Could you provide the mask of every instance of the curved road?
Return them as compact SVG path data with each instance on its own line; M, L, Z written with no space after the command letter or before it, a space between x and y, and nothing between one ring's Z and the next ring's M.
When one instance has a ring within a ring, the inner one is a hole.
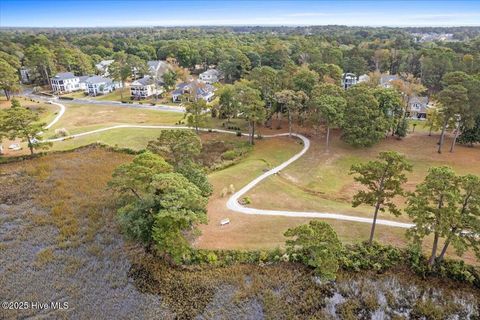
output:
M239 203L239 199L258 184L270 176L276 174L304 155L308 150L310 146L310 140L301 134L292 133L293 136L302 140L303 144L302 150L283 163L257 177L230 197L226 204L227 208L233 211L245 214L297 217L316 218L340 220L372 224L372 218L358 217L358 216L321 212L307 212L280 210L269 210L246 207ZM88 135L120 128L136 128L159 129L188 129L192 130L192 128L184 126L148 125L137 125L123 124L99 129L72 135L66 137L44 140L48 142L56 142L64 140ZM394 227L407 228L412 228L414 224L381 219L377 219L377 224ZM46 128L51 126L58 121L65 111L65 106L59 103L51 102L62 109L59 114ZM269 135L262 136L265 138L271 138L275 137L288 136L288 133ZM236 132L224 130L214 129L211 132L219 132L223 133L236 134ZM207 131L211 129L202 128L201 131ZM246 137L248 134L242 133Z

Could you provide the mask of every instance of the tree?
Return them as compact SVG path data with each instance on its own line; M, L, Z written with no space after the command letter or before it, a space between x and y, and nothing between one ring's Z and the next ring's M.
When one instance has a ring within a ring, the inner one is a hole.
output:
M16 69L10 65L6 60L0 59L0 89L4 90L5 95L8 101L9 99L10 101L11 93L19 90L19 79L18 74Z
M52 143L45 143L40 141L41 138L40 133L46 124L38 122L39 118L38 114L26 108L22 107L17 100L13 99L11 107L5 110L4 118L1 124L2 124L0 131L11 140L18 138L27 143L32 156L34 153L34 149L47 149Z
M187 101L185 104L185 117L187 121L188 126L195 128L195 131L198 135L199 131L199 128L206 123L206 116L207 116L206 112L208 108L206 101L202 99L198 99L191 101Z
M295 91L302 91L310 97L314 86L318 83L319 79L319 75L315 71L311 70L307 67L304 66L299 68L294 74L292 79L293 83L293 87Z
M339 86L331 84L323 84L321 85L317 85L312 91L311 107L316 119L325 121L327 129L326 142L326 150L328 151L329 146L330 128L333 127L341 126L344 116L346 105L347 103L344 97L343 91Z
M169 70L163 74L163 80L165 91L169 91L175 86L177 79L177 73Z
M117 55L114 62L109 66L109 73L112 78L116 81L120 81L122 84L122 89L123 87L124 89L126 80L130 77L132 73L132 69L130 67L127 63L125 54L117 54ZM120 90L121 100L123 100L123 90Z
M441 133L438 145L438 153L442 153L442 147L444 142L444 138L448 123L462 111L468 102L468 93L467 89L460 85L449 85L438 94L438 99L442 106L441 111L443 121Z
M206 207L208 198L202 196L201 191L192 183L182 175L178 173L169 173L165 174L160 174L155 176L150 186L152 190L155 214L152 235L156 247L160 254L179 264L190 249L186 234L195 230L198 223L207 223Z
M202 190L181 173L173 172L173 168L159 156L149 152L145 152L135 157L132 163L122 165L115 170L109 186L119 193L119 197L122 201L118 210L119 222L125 234L130 238L141 243L146 247L147 251L151 251L153 246L167 259L179 263L190 248L186 236L195 229L196 224L206 222L206 209L207 197L211 192L211 186L204 185L206 177L202 177L197 173L192 173L191 169L184 172L205 187L209 187L210 191L206 188Z
M251 87L249 82L245 81L239 81L234 84L235 90L235 99L239 102L240 113L245 120L249 123L249 138L250 144L254 145L255 124L264 120L266 115L264 104L262 100L260 91Z
M425 120L424 127L429 127L429 136L431 136L433 131L437 131L441 129L443 121L438 107L436 105L427 109L426 122Z
M424 238L432 233L434 234L433 246L429 260L429 264L433 265L437 256L438 245L440 237L448 236L448 231L451 227L453 221L456 217L457 205L460 200L459 182L453 170L448 166L430 168L425 180L416 187L416 191L408 198L406 212L412 219L415 226L407 232L407 235L417 243L421 242Z
M316 220L312 220L307 224L288 229L284 235L287 237L294 237L295 239L286 241L287 252L291 255L298 255L301 261L307 265L315 268L316 272L324 278L333 281L336 277L336 273L339 267L339 254L342 248L342 245L338 238L336 233L328 223Z
M398 216L402 213L396 206L392 199L397 196L401 196L405 194L402 186L407 180L405 173L411 171L412 167L407 161L404 156L392 151L379 153L378 160L368 162L363 164L356 164L351 166L350 174L358 174L353 179L367 188L359 191L353 197L352 205L356 207L362 204L367 204L374 207L374 214L369 241L371 245L374 235L378 212L383 212L387 209L389 213Z
M275 96L276 101L283 106L284 106L287 112L289 132L289 136L291 136L292 130L292 126L293 118L292 120L293 113L298 112L303 104L303 103L307 98L305 94L301 91L296 92L292 90L283 90L276 93Z
M254 68L249 74L248 79L252 81L253 86L259 90L260 90L261 94L266 106L270 109L272 108L272 104L275 100L274 95L278 88L278 71L268 66Z
M54 54L47 48L43 46L38 44L34 44L27 48L25 52L26 66L33 72L39 75L43 82L50 85L50 76L53 71L54 73Z
M181 130L171 129L169 130L162 130L157 140L148 142L147 149L159 155L176 168L180 167L184 164L191 162L195 157L200 154L202 146L200 138L193 132L189 130Z
M389 123L389 128L392 132L392 135L396 135L399 137L404 137L406 134L406 130L402 131L401 128L405 129L409 126L405 116L405 111L402 107L402 103L400 95L396 90L389 88L376 88L374 91L374 95L379 103L379 108L381 109Z
M451 223L448 227L447 234L444 245L438 258L439 262L443 259L450 244L454 246L457 254L461 256L469 247L473 250L479 258L480 256L480 240L478 236L480 233L480 178L470 174L465 176L459 177L460 196L454 218L450 219Z
M374 95L372 89L361 85L357 85L346 91L347 106L349 121L345 121L342 125L342 139L349 144L354 146L363 147L372 146L383 138L389 127L389 123L383 111L379 108L379 104Z
M470 128L466 127L461 127L461 134L458 139L458 142L462 144L466 144L473 148L473 143L479 143L480 141L480 115L478 116L477 117L476 122L474 126Z
M220 70L224 73L225 79L230 82L240 79L250 68L250 61L244 53L237 49L230 49L224 53L223 57L220 58L220 62L218 66Z
M136 156L131 163L123 164L116 168L109 183L109 187L118 192L120 197L125 201L133 196L139 199L143 198L154 175L156 174L173 172L172 166L159 156L149 151L146 151Z
M226 84L219 90L219 114L220 118L226 118L228 123L229 123L231 119L237 116L239 109L239 105L236 99L235 94L235 89L234 85Z

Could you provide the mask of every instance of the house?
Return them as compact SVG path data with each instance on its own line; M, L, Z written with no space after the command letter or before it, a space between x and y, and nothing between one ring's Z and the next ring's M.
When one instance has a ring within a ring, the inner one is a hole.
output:
M130 87L131 97L134 99L144 99L154 95L162 94L163 90L160 83L150 76L144 76L144 77L136 80L131 83Z
M67 93L79 90L81 89L80 82L80 78L72 73L70 72L62 72L64 73L59 73L52 78L51 77L51 81L52 91L56 93Z
M172 67L168 62L159 60L157 61L149 61L147 62L148 70L149 75L161 83L163 82L163 76L167 71L172 70Z
M92 76L85 80L86 86L85 92L91 96L95 96L109 93L123 86L120 82L115 82L111 79L100 76Z
M358 83L362 83L370 81L370 77L366 74L362 74L364 75L360 75L358 78L357 84Z
M97 70L99 75L106 77L109 76L109 72L108 69L110 65L115 61L113 60L103 60L96 64L95 66Z
M91 77L87 75L88 76L79 76L79 90L86 91L87 85L86 81L87 81L88 77L89 78Z
M410 100L407 107L406 116L412 119L425 120L427 116L427 110L429 107L428 102L429 104L429 100L427 96L423 97L413 96Z
M199 75L199 80L207 84L212 84L217 82L222 78L222 74L219 70L215 69L210 69L204 72Z
M21 67L19 70L20 74L20 78L22 83L27 84L31 82L30 74L30 70L29 69L25 67Z
M176 89L171 93L173 102L180 102L183 95L188 94L192 94L192 90L196 90L196 94L197 98L200 98L208 102L212 101L214 97L214 92L216 89L215 87L209 84L204 83L197 81L190 81L192 82L187 82L177 85Z
M343 73L342 76L341 82L342 88L346 89L345 90L356 84L357 84L357 78L355 74L353 73Z
M389 88L393 85L391 85L391 81L399 80L399 77L396 75L389 75L385 74L380 76L380 86L384 87L385 88Z

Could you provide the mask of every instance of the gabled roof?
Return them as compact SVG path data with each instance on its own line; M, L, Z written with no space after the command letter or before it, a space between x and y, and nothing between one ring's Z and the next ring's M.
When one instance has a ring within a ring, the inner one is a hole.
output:
M149 85L154 83L154 81L151 77L147 76L144 77L139 79L138 79L132 82L131 86L144 86Z
M87 75L88 76L79 76L80 82L81 83L86 82L87 79L91 77Z
M61 73L57 73L53 78L55 79L62 80L76 78L76 76L71 72L65 72Z
M86 83L93 84L103 83L107 83L107 84L112 82L113 81L109 78L105 78L101 76L91 76L93 77L89 77L86 81Z
M197 84L197 88L196 92L197 96L202 97L206 97L210 95L216 90L214 86L208 84L198 83ZM180 95L184 94L184 92L189 90L193 87L194 81L186 83L185 82L178 85L177 85L176 89L171 93L174 95Z

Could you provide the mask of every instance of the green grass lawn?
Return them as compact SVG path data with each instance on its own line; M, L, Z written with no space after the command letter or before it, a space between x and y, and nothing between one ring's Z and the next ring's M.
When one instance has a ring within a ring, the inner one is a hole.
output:
M158 136L161 129L123 128L114 129L100 133L93 134L63 141L55 142L53 145L52 150L67 150L76 148L85 145L98 142L112 146L123 147L138 150L145 148L148 142L149 141L154 139Z
M67 94L61 95L65 97L78 98L76 99L81 98L86 98L88 97L85 93L84 91L75 91L77 92L72 92Z
M123 94L123 100L129 100L130 98L130 89L127 87L119 89L118 89L110 93L104 95L100 95L92 98L96 100L107 101L122 101L122 99L121 95Z
M53 136L55 129L62 128L66 128L70 134L79 133L120 124L171 125L176 123L183 118L183 114L176 112L170 112L137 108L133 107L115 106L87 105L77 104L67 104L65 113L61 119L50 130L49 136Z

